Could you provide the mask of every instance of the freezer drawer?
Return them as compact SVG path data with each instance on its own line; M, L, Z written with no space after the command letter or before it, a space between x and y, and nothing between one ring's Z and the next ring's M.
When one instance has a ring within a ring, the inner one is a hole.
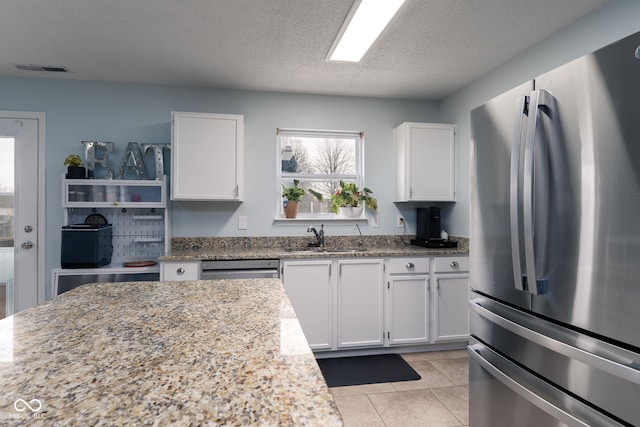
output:
M603 412L630 425L640 425L640 412L637 405L640 398L640 354L634 352L565 327L473 293L470 305L470 317L471 333L474 338L492 348L509 359L529 370L536 373L547 382L592 404Z
M544 381L472 338L468 347L469 355L470 395L474 397L469 401L469 413L470 427L560 427L564 426L577 427L611 427L627 425L619 423L568 394Z

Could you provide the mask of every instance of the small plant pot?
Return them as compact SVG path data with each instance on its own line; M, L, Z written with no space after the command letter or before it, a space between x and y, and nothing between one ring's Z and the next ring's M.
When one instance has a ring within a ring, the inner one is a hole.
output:
M360 218L362 215L363 210L363 206L352 207L348 206L346 207L340 207L340 209L341 215L347 218Z
M286 218L296 218L297 216L298 211L299 207L299 202L297 201L287 201L287 203L284 209L285 214Z
M85 179L86 177L86 168L83 166L68 166L68 171L66 175L67 180L68 179Z

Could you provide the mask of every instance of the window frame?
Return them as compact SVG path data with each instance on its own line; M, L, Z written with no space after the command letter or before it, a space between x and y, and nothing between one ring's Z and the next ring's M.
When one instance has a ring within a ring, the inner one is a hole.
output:
M276 223L297 222L306 222L343 221L348 222L367 221L366 209L363 210L363 216L356 218L346 218L332 212L319 214L298 213L297 218L285 218L282 203L282 188L281 183L285 180L299 179L301 181L343 180L356 183L357 187L362 188L364 181L364 146L365 140L363 131L349 131L313 129L277 128L276 133L276 188L275 219ZM355 143L355 174L315 174L282 172L281 154L283 146L282 141L284 137L338 138L343 139L352 139ZM326 198L331 195L323 194Z

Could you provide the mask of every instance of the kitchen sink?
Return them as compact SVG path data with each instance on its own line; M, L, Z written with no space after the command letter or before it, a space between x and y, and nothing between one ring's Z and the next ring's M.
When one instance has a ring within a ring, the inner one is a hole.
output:
M292 253L312 253L321 252L323 248L315 247L310 247L308 248L287 248L286 247L285 252Z
M321 253L350 253L365 252L368 250L365 248L345 248L309 247L307 248L289 248L285 249L285 252L296 254Z
M365 252L368 250L364 248L324 248L323 252L338 253L348 253Z

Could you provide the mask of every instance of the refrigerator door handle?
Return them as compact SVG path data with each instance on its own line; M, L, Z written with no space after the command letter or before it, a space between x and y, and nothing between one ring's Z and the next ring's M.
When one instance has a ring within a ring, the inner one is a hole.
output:
M517 100L513 130L511 157L510 180L510 215L512 262L515 288L521 291L526 290L522 269L522 253L520 239L521 239L522 219L521 215L522 209L521 187L522 167L521 157L522 155L522 132L528 115L529 97L524 95Z
M557 110L555 98L545 90L532 91L530 113L528 118L527 131L524 153L523 180L523 208L524 246L527 290L534 295L546 294L548 282L546 277L545 264L547 260L546 247L549 208L548 204L549 194L547 164L548 160L546 140L555 139L556 135L548 135L548 138L540 137L541 130L540 119L543 114L555 120L553 116ZM558 127L552 126L552 130Z
M591 408L577 401L572 402L550 386L523 370L519 379L515 374L514 369L510 369L511 373L504 373L502 363L509 364L507 360L500 357L482 343L473 341L469 346L470 363L476 363L502 384L530 403L566 425L572 427L589 427L596 426L621 427L622 425ZM546 399L550 397L554 397L571 408L570 412ZM578 419L572 412L578 412L585 420ZM537 388L543 389L546 393L539 394ZM492 356L490 362L485 356Z
M632 383L640 385L640 369L630 361L626 362L624 356L617 357L613 351L609 351L609 358L607 358L594 354L535 331L525 326L527 323L526 319L518 319L522 324L513 321L494 313L481 305L477 301L473 300L469 302L469 308L484 318L497 325L536 344L558 353L568 358L577 360L609 374L616 376Z

